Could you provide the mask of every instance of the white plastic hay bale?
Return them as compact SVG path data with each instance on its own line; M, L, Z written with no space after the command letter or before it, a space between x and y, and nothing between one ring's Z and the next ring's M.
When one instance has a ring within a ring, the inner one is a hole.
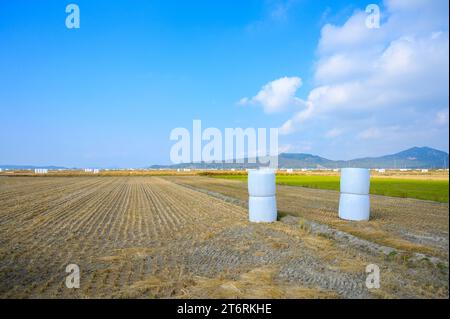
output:
M369 220L370 216L370 199L369 195L370 187L370 172L368 169L356 168L344 168L341 171L340 186L339 217L343 219L356 221Z
M276 193L275 172L269 169L262 169L258 170L248 170L248 189L250 197L249 198L249 220L252 222L274 222L277 218L277 209L275 193Z
M259 170L248 170L248 190L250 196L263 197L268 197L275 196L276 191L275 180L275 174L273 170L267 169L263 169Z
M250 222L275 222L277 219L277 211L276 198L275 196L265 197L259 197L249 196L249 218Z
M369 194L370 188L370 173L368 169L358 168L341 168L340 185L340 192L343 193L354 194L365 195Z
M359 221L369 220L370 216L370 200L369 195L360 195L356 194L340 193L339 210L339 217L346 220Z

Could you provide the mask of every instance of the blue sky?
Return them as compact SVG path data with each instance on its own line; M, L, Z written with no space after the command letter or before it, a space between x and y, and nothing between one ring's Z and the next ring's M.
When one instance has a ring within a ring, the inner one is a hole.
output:
M280 137L280 147L285 151L314 153L333 159L347 159L360 156L381 155L417 145L426 145L448 151L448 3L436 0L426 4L419 0L406 7L401 0L378 2L382 11L381 29L367 31L360 22L368 1L274 1L72 1L80 7L81 29L66 29L66 1L42 1L6 0L0 2L0 164L61 165L65 166L136 167L169 162L170 132L175 127L191 128L193 119L201 119L204 127L280 127L283 133ZM271 98L273 109L268 109L268 101L257 95L262 96ZM280 86L282 91L272 90L274 83ZM430 64L422 59L434 55Z

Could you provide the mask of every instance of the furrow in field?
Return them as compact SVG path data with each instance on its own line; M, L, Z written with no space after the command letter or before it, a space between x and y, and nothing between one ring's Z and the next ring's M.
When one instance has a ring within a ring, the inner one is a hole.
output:
M30 250L32 252L36 249L40 249L45 257L45 260L39 260L49 269L60 269L55 273L60 274L64 271L63 266L74 262L81 263L80 267L91 262L90 257L86 261L86 256L95 256L95 248L87 242L82 243L70 234L76 234L76 229L69 229L65 230L65 225L71 225L72 222L78 222L78 226L88 226L90 219L98 210L102 211L103 203L109 203L105 200L110 192L98 192L97 198L84 202L85 206L78 207L76 211L65 211L72 217L68 220L66 219L63 223L57 222L51 227L60 227L62 224L62 228L54 237L60 240L53 240L49 243L36 244L34 248ZM55 280L60 279L61 275L48 277L47 285L55 284ZM81 237L86 241L92 237L88 232L85 236ZM29 259L26 253L21 258ZM45 237L43 234L38 237ZM105 187L109 184L105 182ZM61 252L65 253L62 257ZM97 203L101 203L100 207ZM97 208L93 207L97 204Z
M57 192L51 191L49 192L53 195L49 197L36 196L13 207L5 205L4 216L0 221L0 225L6 225L10 220L14 220L17 226L24 227L27 222L36 217L40 217L53 208L58 208L69 204L72 200L89 193L91 194L95 192L101 184L100 180L92 181L88 184L81 184L76 188L72 190L61 190ZM23 225L19 224L23 221Z
M28 197L36 195L46 194L49 189L55 190L56 189L65 189L69 186L77 185L81 182L73 179L69 180L65 178L56 179L50 178L46 179L32 178L10 178L0 177L0 201L7 203L10 201L21 201Z
M83 177L66 189L56 182L59 196L34 199L31 195L27 200L28 207L43 198L47 199L45 214L37 204L33 213L24 217L19 209L12 214L10 222L1 226L0 241L0 297L7 297L130 297L209 297L222 293L232 298L250 297L255 290L263 291L262 297L270 297L271 291L286 294L290 291L301 291L288 296L302 298L304 289L319 294L329 292L344 298L360 297L448 297L448 274L441 273L424 262L415 262L414 267L395 259L390 260L328 238L315 235L297 223L252 224L248 222L246 209L183 186L161 177L129 177L103 178L91 177L88 182ZM365 266L374 262L382 268L383 284L376 294L365 289ZM65 265L76 262L81 268L81 288L75 291L64 287ZM320 214L319 202L298 207ZM51 188L47 182L36 184ZM240 287L231 292L228 287ZM326 206L333 203L331 196ZM0 212L5 203L0 201Z
M166 214L172 217L173 223L178 229L182 227L185 228L191 228L196 222L194 218L192 218L192 214L191 212L193 208L192 206L186 205L187 202L185 198L183 200L179 200L174 194L180 194L172 186L176 187L175 185L171 185L160 179L155 179L154 184L158 185L158 193L161 197L161 200L167 204L165 206L170 214Z
M128 186L122 181L114 192L111 192L111 197L107 204L108 216L104 226L104 230L101 232L105 234L103 237L104 238L106 247L110 247L114 242L114 238L117 234L117 224L124 208L128 194Z
M173 203L173 207L179 211L183 215L192 220L197 224L202 223L206 228L210 228L212 224L215 220L241 218L243 217L243 213L235 210L230 210L230 206L220 201L214 201L210 196L198 193L198 192L183 188L173 183L169 183L165 182L166 188L164 193L167 201Z
M125 195L121 199L121 203L117 205L117 209L113 210L116 215L116 219L117 223L113 224L115 225L113 238L113 242L120 242L122 246L128 246L128 240L124 231L127 218L127 210L130 204L130 199L131 189L130 184L126 181L123 193Z
M19 247L28 247L29 249L24 251L21 249L17 250L12 256L11 260L13 261L22 260L31 266L34 265L32 256L34 255L36 250L44 250L42 256L46 258L45 264L49 265L53 263L53 261L58 260L58 258L53 258L55 253L60 253L67 250L69 243L67 240L73 238L70 235L70 230L66 230L66 227L71 223L58 223L58 217L64 218L66 214L69 214L66 209L59 210L56 212L49 212L50 216L54 217L53 222L42 226L42 223L34 223L34 227L29 227L23 230L21 236L14 241ZM64 246L67 248L60 251L59 246ZM79 200L78 202L76 208L80 209ZM87 202L81 200L82 204ZM76 215L76 211L71 213Z
M80 214L80 209L86 207L91 208L96 204L98 195L106 184L110 183L110 181L102 181L102 183L96 184L94 188L81 190L78 192L68 194L67 198L64 199L63 204L53 205L45 210L45 213L41 215L31 227L35 229L34 232L46 232L50 230L56 235L60 233L67 235L67 231L73 232L74 228L76 228L77 224L81 222L83 215Z
M165 217L168 213L165 208L159 197L158 192L154 191L154 186L147 184L144 190L148 200L150 200L154 206L154 210L153 217L155 234L156 232L158 237L163 236L171 237L173 236L173 232L167 221Z
M68 192L85 187L82 185L89 185L93 183L98 183L98 181L87 179L78 181L66 178L45 178L46 182L42 183L36 182L37 178L24 178L24 182L28 185L19 191L16 191L12 194L6 194L7 198L0 199L5 206L10 207L14 207L18 202L22 208L24 203L30 201L36 201L36 199L40 199L43 201L50 201L56 199L61 192Z

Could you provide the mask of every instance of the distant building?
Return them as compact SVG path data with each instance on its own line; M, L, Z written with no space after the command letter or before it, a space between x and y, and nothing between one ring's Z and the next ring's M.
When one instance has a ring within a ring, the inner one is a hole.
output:
M95 169L87 168L83 170L85 171L84 172L88 173L92 173L97 174L99 173L99 169Z
M288 173L293 173L293 169L291 168L290 168L285 171Z
M38 168L39 169L34 169L34 173L37 174L46 174L48 173L48 169Z
M424 173L429 172L429 170L427 169L422 169L421 172Z

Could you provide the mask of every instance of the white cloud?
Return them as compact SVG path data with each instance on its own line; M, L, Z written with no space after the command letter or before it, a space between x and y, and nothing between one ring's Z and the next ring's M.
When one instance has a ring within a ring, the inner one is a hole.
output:
M364 56L350 53L338 53L322 59L317 63L315 75L316 83L333 83L341 80L354 79L363 76L369 72L371 65L366 62L368 58Z
M349 18L343 26L338 26L327 24L321 29L321 36L318 48L319 52L322 56L335 53L344 49L347 51L350 50L367 50L367 44L370 40L371 43L379 43L380 39L383 35L379 32L372 32L379 29L371 29L367 28L365 23L367 15L364 11L359 11Z
M351 158L357 156L372 156L394 152L416 145L426 145L448 151L449 59L449 25L447 1L403 0L386 0L381 7L381 25L379 29L367 29L365 8L355 12L341 25L326 24L322 29L318 45L311 90L304 95L297 94L302 82L291 81L298 78L282 78L266 84L256 96L240 100L242 105L259 105L268 113L287 111L292 112L280 128L283 141L295 146L299 137L312 143L314 152L336 158ZM335 139L344 133L346 138Z
M237 104L242 106L246 105L250 103L250 100L246 97L242 98L241 98Z
M295 143L289 144L285 144L279 148L279 153L287 153L292 152L290 153L303 152L307 152L312 150L312 145L310 141L295 141Z
M387 0L386 2L390 10L413 10L425 6L429 0Z
M297 91L302 84L302 80L298 77L283 77L265 84L254 97L250 98L244 97L237 104L244 105L252 104L257 105L261 105L266 113L274 113L288 110L290 107L303 104L301 100L295 96Z
M280 135L286 135L295 132L296 128L296 124L299 123L303 122L312 116L313 112L312 103L310 102L303 102L302 100L302 104L306 107L303 110L295 114L292 118L285 122L279 130Z
M316 87L312 89L303 103L305 107L296 113L281 126L280 134L290 134L301 128L307 123L318 122L323 126L339 119L347 121L354 117L353 129L361 131L362 119L370 119L371 126L378 127L397 125L410 127L408 122L417 121L435 114L443 108L448 106L448 62L449 50L448 17L443 19L447 13L442 10L443 2L427 2L416 0L409 5L399 0L386 1L386 10L381 12L387 17L380 29L368 29L365 24L366 14L361 11L355 13L341 26L325 25L322 29L315 72ZM374 138L381 135L374 130L366 127L365 132L354 135L362 138ZM444 118L437 121L445 122L445 114L437 117ZM421 125L418 129L427 129L425 125Z

